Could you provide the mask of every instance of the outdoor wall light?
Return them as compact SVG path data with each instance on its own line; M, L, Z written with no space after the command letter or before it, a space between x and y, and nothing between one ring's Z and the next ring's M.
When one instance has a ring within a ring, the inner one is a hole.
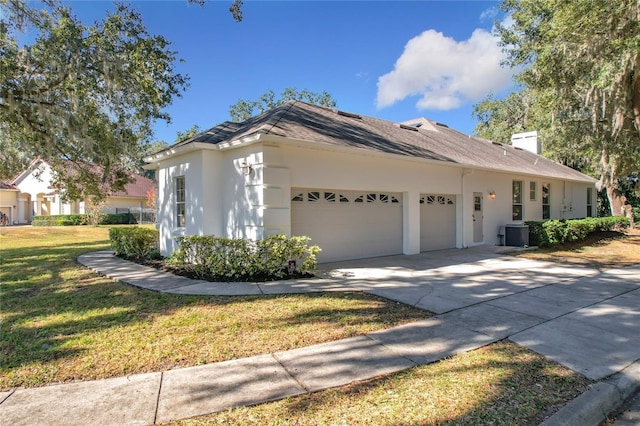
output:
M496 197L496 195L494 191L490 191L488 195L489 197L489 199L495 199Z
M245 161L244 160L241 166L242 173L245 175L249 175L251 174L253 170L253 166Z

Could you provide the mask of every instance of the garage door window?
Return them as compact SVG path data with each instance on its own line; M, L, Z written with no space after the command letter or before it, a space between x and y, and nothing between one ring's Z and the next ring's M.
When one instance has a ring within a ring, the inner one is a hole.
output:
M454 205L454 202L452 198L447 196L442 196L428 195L426 196L421 196L420 199L420 204L431 204L450 205Z
M400 198L396 195L385 193L362 193L347 191L323 191L297 190L292 193L291 203L341 204L346 205L353 203L361 203L375 205L396 205L401 204ZM452 205L452 201L443 199L442 203L447 202Z
M386 194L380 194L380 202L387 204L386 203L398 204L399 202L398 198L392 195Z

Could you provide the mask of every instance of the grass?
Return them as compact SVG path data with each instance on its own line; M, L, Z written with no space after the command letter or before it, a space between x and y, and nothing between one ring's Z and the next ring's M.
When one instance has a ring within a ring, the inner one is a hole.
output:
M545 248L519 254L518 256L532 259L564 263L576 264L598 268L613 268L640 265L640 230L636 229L624 232L600 232L591 234L586 240L570 243L557 247Z
M163 294L138 289L102 277L77 264L76 259L81 253L108 248L108 227L21 227L0 229L1 266L0 273L0 389L41 386L54 383L98 379L202 364L291 349L357 335L424 318L430 314L423 311L373 296L360 293L323 293L304 295L234 297L206 297Z
M83 252L107 247L106 228L40 229L18 228L0 230L2 307L0 388L42 385L58 381L81 380L172 368L293 348L361 333L423 318L427 313L357 293L296 296L212 298L167 295L141 291L100 277L75 264L74 257ZM336 388L250 407L237 408L207 416L174 422L178 425L254 424L289 425L379 424L396 425L468 425L535 425L586 389L590 380L511 342L503 341L428 365ZM640 232L596 234L585 242L520 254L537 259L576 263L605 268L640 264Z
M536 425L564 404L584 391L591 382L586 378L513 343L503 341L477 350L452 357L439 362L336 388L250 407L242 407L197 418L173 422L172 424L186 426L231 424L288 425L499 425Z

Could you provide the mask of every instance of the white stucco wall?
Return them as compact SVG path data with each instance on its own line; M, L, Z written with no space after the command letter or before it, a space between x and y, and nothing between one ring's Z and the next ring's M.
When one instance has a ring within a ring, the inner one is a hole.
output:
M54 191L51 187L51 183L53 179L51 168L46 164L41 163L39 167L34 170L33 172L26 175L16 184L16 187L23 193L31 194L33 198L36 194L46 194Z
M158 209L158 226L160 233L160 250L165 255L169 255L177 248L175 238L184 235L223 235L222 211L222 153L207 151L197 151L163 161L157 175L159 186L157 197ZM175 177L185 176L186 222L184 227L178 227L176 222L175 199Z
M420 252L420 207L418 202L421 194L448 194L456 197L456 247L465 247L477 244L497 244L499 229L512 222L512 181L520 179L523 183L524 221L542 219L542 183L551 183L551 219L586 217L586 188L593 184L564 182L556 179L467 169L455 165L447 166L433 162L409 160L403 158L327 148L312 149L303 143L295 146L268 141L225 151L207 150L191 152L162 161L157 175L159 183L158 200L162 253L167 256L176 248L175 237L181 235L214 235L254 239L277 233L291 234L291 188L308 188L361 191L385 191L403 194L403 253L412 254ZM185 176L186 190L187 222L184 228L176 228L174 180L178 176ZM482 242L473 242L473 193L481 193L483 197ZM529 201L529 184L532 180L537 182L536 200ZM245 174L241 168L245 164L251 166L251 173ZM492 199L488 196L491 191L497 195Z

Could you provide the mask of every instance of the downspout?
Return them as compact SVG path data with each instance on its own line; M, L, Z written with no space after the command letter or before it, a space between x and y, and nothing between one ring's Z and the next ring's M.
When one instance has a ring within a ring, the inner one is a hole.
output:
M468 248L466 243L465 232L466 227L465 214L465 177L473 173L475 171L472 169L463 169L461 177L461 198L460 203L461 201L461 248Z

